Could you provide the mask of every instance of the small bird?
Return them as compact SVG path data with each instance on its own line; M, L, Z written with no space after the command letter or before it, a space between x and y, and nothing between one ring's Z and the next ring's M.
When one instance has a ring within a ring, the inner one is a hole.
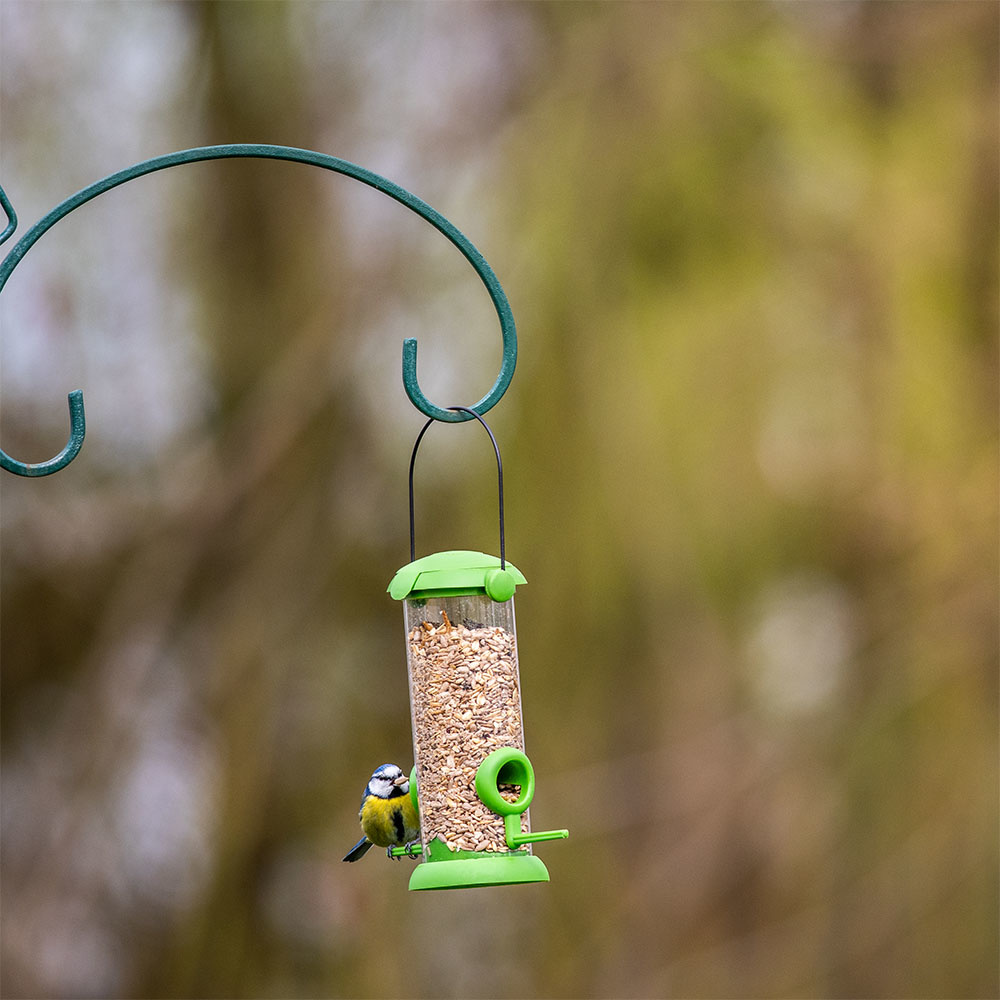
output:
M409 779L396 764L383 764L374 771L362 797L359 817L364 835L342 861L351 862L359 860L374 845L387 848L387 855L392 859L392 847L397 846L411 847L419 839L419 816L409 793Z

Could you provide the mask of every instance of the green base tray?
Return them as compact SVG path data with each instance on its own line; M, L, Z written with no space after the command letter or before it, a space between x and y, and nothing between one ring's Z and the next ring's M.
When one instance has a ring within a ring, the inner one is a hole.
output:
M421 862L412 873L409 883L409 890L446 889L480 887L549 881L548 871L540 859L525 852L488 855L479 854L446 860Z

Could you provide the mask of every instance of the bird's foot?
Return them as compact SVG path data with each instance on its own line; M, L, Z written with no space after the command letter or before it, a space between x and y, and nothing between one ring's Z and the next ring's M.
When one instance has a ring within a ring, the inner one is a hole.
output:
M414 860L418 859L418 853L414 853L414 849L416 845L420 844L420 839L415 839L404 844L404 849L407 856Z

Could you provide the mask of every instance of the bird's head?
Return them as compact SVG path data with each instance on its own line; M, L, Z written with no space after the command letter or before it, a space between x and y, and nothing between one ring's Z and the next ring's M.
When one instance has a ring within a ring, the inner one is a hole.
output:
M409 779L396 764L383 764L375 770L368 783L368 793L377 797L385 799L407 794L409 790Z

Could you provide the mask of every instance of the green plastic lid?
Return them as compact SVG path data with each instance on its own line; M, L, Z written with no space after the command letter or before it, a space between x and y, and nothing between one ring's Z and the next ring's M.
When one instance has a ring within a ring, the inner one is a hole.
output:
M499 557L479 552L463 550L451 550L422 557L399 569L388 587L389 595L396 600L483 594L498 602L505 602L513 596L517 585L527 583L521 572L508 561L502 569Z

